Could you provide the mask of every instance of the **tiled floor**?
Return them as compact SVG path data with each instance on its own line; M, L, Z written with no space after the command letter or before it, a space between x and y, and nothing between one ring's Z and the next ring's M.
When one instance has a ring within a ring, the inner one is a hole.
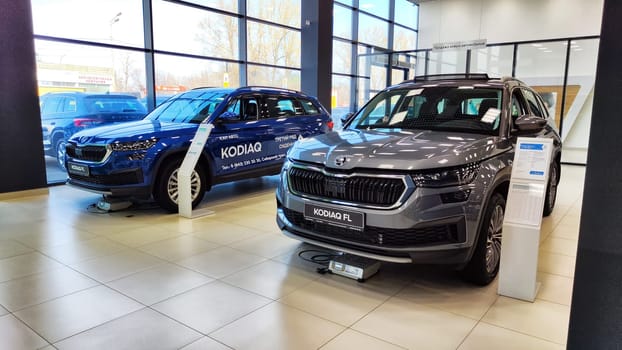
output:
M583 167L564 166L557 207L551 217L545 218L542 226L538 278L542 285L534 304L497 295L497 283L481 288L461 282L453 271L436 267L383 264L380 273L362 284L339 276L316 274L314 265L298 258L297 251L310 248L280 234L275 223L274 186L277 178L271 177L215 187L202 204L215 211L215 215L191 220L168 214L148 204L134 210L98 214L87 209L99 196L63 186L51 187L48 195L0 201L0 349L375 349L563 349L566 342L584 174Z

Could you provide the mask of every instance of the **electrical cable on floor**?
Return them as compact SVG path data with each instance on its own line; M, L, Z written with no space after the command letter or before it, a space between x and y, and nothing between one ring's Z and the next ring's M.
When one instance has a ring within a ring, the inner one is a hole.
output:
M318 273L323 274L329 272L328 267L330 261L334 258L343 255L338 253L329 253L325 251L310 249L305 250L298 251L298 256L302 259L309 262L317 264L322 266L316 269ZM305 256L307 254L314 254L309 257Z

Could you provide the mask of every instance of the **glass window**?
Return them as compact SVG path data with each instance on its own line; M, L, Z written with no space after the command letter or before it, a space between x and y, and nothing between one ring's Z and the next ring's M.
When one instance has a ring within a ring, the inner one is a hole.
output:
M359 16L358 37L360 42L362 42L383 48L387 48L388 44L388 22L378 19L362 13L360 13Z
M290 26L300 28L301 8L300 0L247 0L247 16L258 18L268 21Z
M564 138L562 156L562 161L580 164L587 164L587 153L591 122L594 87L599 44L599 39L586 39L584 40L573 40L571 44L568 73L568 82L564 110L564 119L562 131ZM546 104L550 103L542 96Z
M287 88L296 90L300 89L300 70L278 68L261 66L249 64L248 67L248 85L257 85L266 86Z
M249 21L247 25L248 43L248 60L252 62L291 67L300 67L300 49L301 45L300 36L300 32L252 21Z
M466 71L466 50L461 50L459 51L449 51L429 52L428 75L433 74L462 73Z
M337 40L333 40L333 55L332 68L333 72L349 74L353 73L352 72L352 54L353 46L352 44Z
M352 10L348 8L335 4L333 8L333 36L349 39L352 39Z
M184 0L184 1L200 5L223 10L231 12L238 12L238 1L222 0Z
M33 29L35 34L108 43L138 47L144 47L142 0L109 0L105 1L93 0L83 0L79 1L69 0L31 0L33 21Z
M211 114L222 101L227 97L228 92L218 91L197 92L196 94L185 94L178 98L174 98L167 101L158 106L155 110L145 118L149 120L155 120L163 122L186 123L200 123Z
M470 72L476 72L487 73L492 77L512 76L513 52L513 45L504 45L502 46L493 46L482 49L472 50L471 55L471 61Z
M270 96L265 99L265 105L267 109L269 118L278 118L287 117L304 114L304 110L300 102L293 98L288 97L274 96Z
M374 15L388 19L389 17L389 7L390 1L382 0L359 0L359 9Z
M332 87L331 110L331 115L336 126L340 126L340 119L354 109L351 105L351 84L352 78L338 75L332 75Z
M226 109L219 117L228 121L250 121L258 119L259 105L257 98L253 97L245 97L243 98L236 98L230 102Z
M418 13L419 7L411 1L407 0L395 0L395 22L409 27L414 29L418 28Z
M304 110L304 113L308 115L313 115L318 114L320 113L318 109L310 100L304 99L301 98L300 101Z
M550 42L525 44L518 45L516 71L516 76L530 86L538 93L542 96L549 106L550 115L554 116L556 125L559 126L561 117L561 99L563 91L564 74L564 70L566 58L566 49L565 42Z
M337 0L334 2L344 4L349 6L353 6L353 1L351 0Z
M394 26L394 50L397 51L415 50L417 46L417 32L397 26Z
M211 86L216 87L235 87L239 86L239 65L234 63L212 60L179 57L171 55L155 54L155 75L156 94L163 98L169 97L174 94L194 88Z
M225 15L159 0L155 0L153 4L153 17L154 47L159 50L233 59L237 59L239 55L238 50L238 18L233 16Z

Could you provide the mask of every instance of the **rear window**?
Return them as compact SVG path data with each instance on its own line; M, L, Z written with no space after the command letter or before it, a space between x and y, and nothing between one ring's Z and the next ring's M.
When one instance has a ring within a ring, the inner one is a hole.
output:
M147 111L137 98L131 97L100 96L90 96L85 98L86 108L91 113L107 113L111 112L116 113L146 113Z

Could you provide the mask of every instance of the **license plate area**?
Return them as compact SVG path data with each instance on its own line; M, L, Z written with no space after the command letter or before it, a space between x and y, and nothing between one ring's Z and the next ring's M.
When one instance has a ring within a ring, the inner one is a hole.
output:
M89 176L90 174L89 167L86 165L78 164L71 162L67 162L67 170L69 173L84 176Z
M304 211L304 215L305 219L317 222L358 231L363 231L364 227L364 213L353 211L340 209L332 207L313 205L315 204L305 204Z

